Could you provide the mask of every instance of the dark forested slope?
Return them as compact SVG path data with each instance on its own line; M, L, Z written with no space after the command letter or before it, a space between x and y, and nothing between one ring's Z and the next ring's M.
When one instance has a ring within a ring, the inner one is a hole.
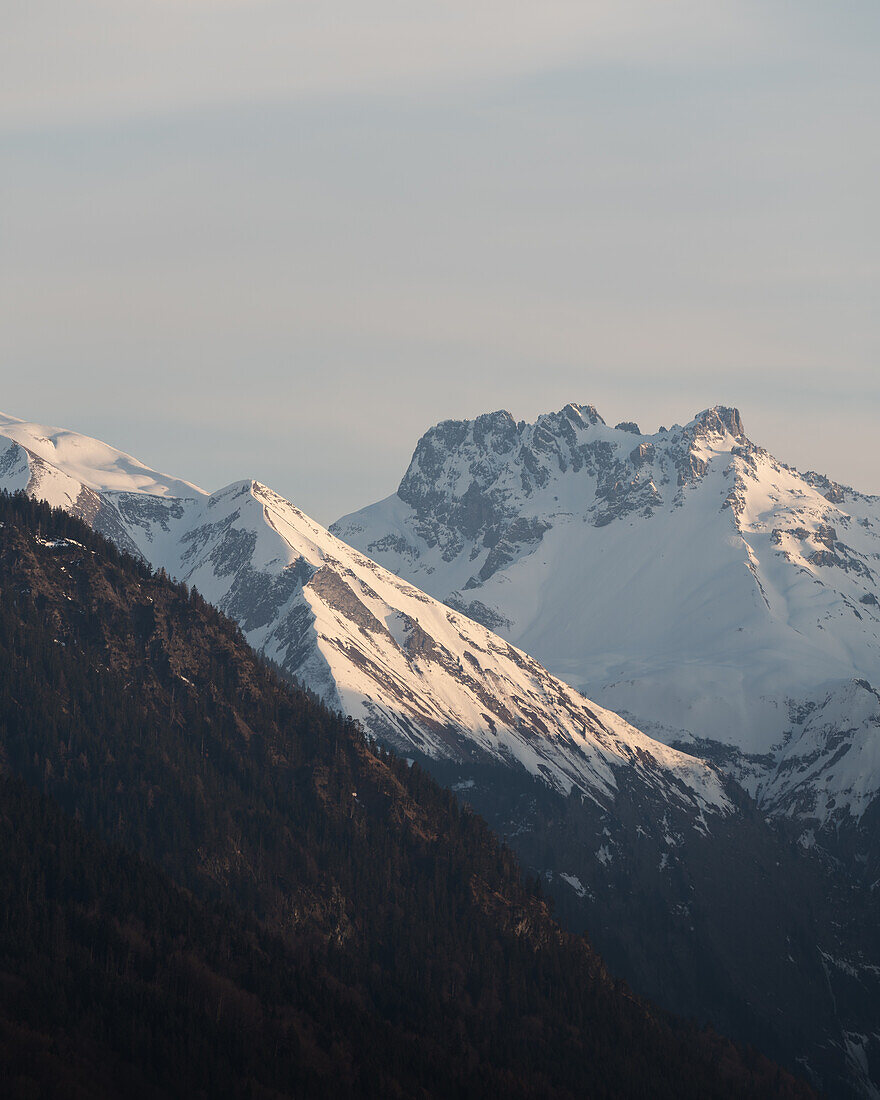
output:
M351 1056L355 1052L363 1075L372 1075L379 1086L397 1083L376 1059L389 1050L388 1031L343 989L334 989L253 920L222 906L200 903L150 863L102 840L16 777L2 776L0 782L0 1090L5 1097L130 1097L264 1095L332 1096L343 1086L360 1091L352 1081ZM406 1048L396 1037L390 1049Z
M513 858L482 823L419 770L373 749L351 724L284 683L247 648L237 628L198 597L121 554L75 519L18 496L0 499L0 760L5 774L0 805L4 931L0 946L0 1054L23 1095L40 1095L63 1070L89 1096L135 1081L144 1095L304 1095L342 1087L349 1095L674 1096L808 1095L808 1091L765 1060L668 1020L611 981L587 942L558 930L539 895L522 884Z

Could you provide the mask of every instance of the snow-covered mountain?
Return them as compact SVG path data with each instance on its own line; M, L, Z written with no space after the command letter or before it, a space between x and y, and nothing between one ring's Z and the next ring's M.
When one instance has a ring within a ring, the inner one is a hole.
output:
M602 803L613 802L620 768L703 820L704 812L726 813L732 809L717 773L703 762L647 737L618 716L595 705L486 628L423 593L341 542L273 491L255 481L242 481L210 494L193 485L152 471L122 452L72 432L1 417L0 488L20 489L81 516L119 545L188 584L239 622L249 642L335 707L360 720L365 728L400 751L459 761L486 758L519 767L567 795L573 789Z
M540 660L548 669L662 740L711 751L769 808L823 821L843 813L859 817L880 789L880 500L786 465L747 438L737 409L715 406L685 425L644 436L633 422L608 427L592 406L569 405L528 425L503 412L438 424L421 439L396 494L333 524L334 533L434 596L484 623Z

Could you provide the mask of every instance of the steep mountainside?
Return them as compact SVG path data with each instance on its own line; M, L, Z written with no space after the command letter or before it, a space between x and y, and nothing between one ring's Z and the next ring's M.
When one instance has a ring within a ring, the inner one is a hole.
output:
M122 1095L142 1100L164 1097L236 1097L250 1095L329 1097L372 1090L362 1086L372 1072L377 1090L399 1083L375 1061L380 1050L415 1062L414 1081L421 1075L411 1040L389 1041L384 1024L354 1003L349 991L335 988L320 966L229 904L197 900L151 863L105 841L16 778L0 774L0 966L4 985L0 1004L0 1091L11 1100L39 1097L48 1100L114 1100ZM411 1071L406 1069L397 1080L405 1083ZM351 1081L353 1068L364 1081Z
M510 854L420 770L374 749L350 723L279 679L246 645L238 629L197 596L117 551L74 518L19 496L0 498L0 754L3 770L39 790L39 797L5 776L0 782L0 978L0 1055L6 1095L214 1095L523 1096L806 1096L808 1090L758 1056L745 1056L730 1044L668 1022L609 979L587 943L557 929L539 897L523 887Z
M688 744L726 766L769 810L795 815L809 828L857 822L880 790L880 498L866 496L813 473L800 474L748 440L736 409L709 408L685 426L644 436L632 422L609 427L592 406L570 406L525 425L503 412L436 425L421 439L396 495L339 521L332 531L394 572L492 628L542 661L546 667L665 742Z

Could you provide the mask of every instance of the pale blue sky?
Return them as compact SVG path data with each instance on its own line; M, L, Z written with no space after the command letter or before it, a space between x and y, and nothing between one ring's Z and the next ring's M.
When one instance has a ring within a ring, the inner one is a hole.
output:
M436 420L504 407L523 419L572 401L596 404L607 420L636 419L649 431L717 402L740 405L749 435L788 461L880 493L879 185L880 175L880 7L875 3L579 2L336 0L323 5L259 0L5 0L0 45L0 410L93 433L157 466L212 488L247 475L266 481L323 522L393 491L419 435Z

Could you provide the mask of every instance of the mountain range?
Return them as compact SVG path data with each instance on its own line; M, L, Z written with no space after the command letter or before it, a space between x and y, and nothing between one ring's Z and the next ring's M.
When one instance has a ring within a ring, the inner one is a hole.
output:
M596 706L486 628L404 582L329 533L273 491L255 481L238 482L210 494L189 483L150 471L127 455L75 433L5 418L0 419L0 435L10 441L0 460L0 487L26 492L83 519L118 545L193 588L239 623L251 644L334 708L359 720L367 730L401 752L416 751L429 758L500 760L543 779L567 796L574 788L587 797L606 801L615 791L615 772L623 768L696 815L727 813L731 808L718 772L696 759L645 736L614 714Z
M188 585L237 621L251 644L333 708L355 718L371 736L433 772L505 835L530 871L542 874L567 925L588 931L613 969L660 1003L746 1039L838 1095L873 1096L880 1078L880 949L876 893L877 865L876 669L878 608L872 600L876 500L791 470L748 442L735 409L711 409L686 426L644 438L633 423L609 429L589 406L570 406L531 425L516 424L506 412L437 426L422 439L397 495L325 530L264 485L246 479L213 493L148 469L130 456L72 432L0 417L0 488L22 489L83 519L122 548Z

